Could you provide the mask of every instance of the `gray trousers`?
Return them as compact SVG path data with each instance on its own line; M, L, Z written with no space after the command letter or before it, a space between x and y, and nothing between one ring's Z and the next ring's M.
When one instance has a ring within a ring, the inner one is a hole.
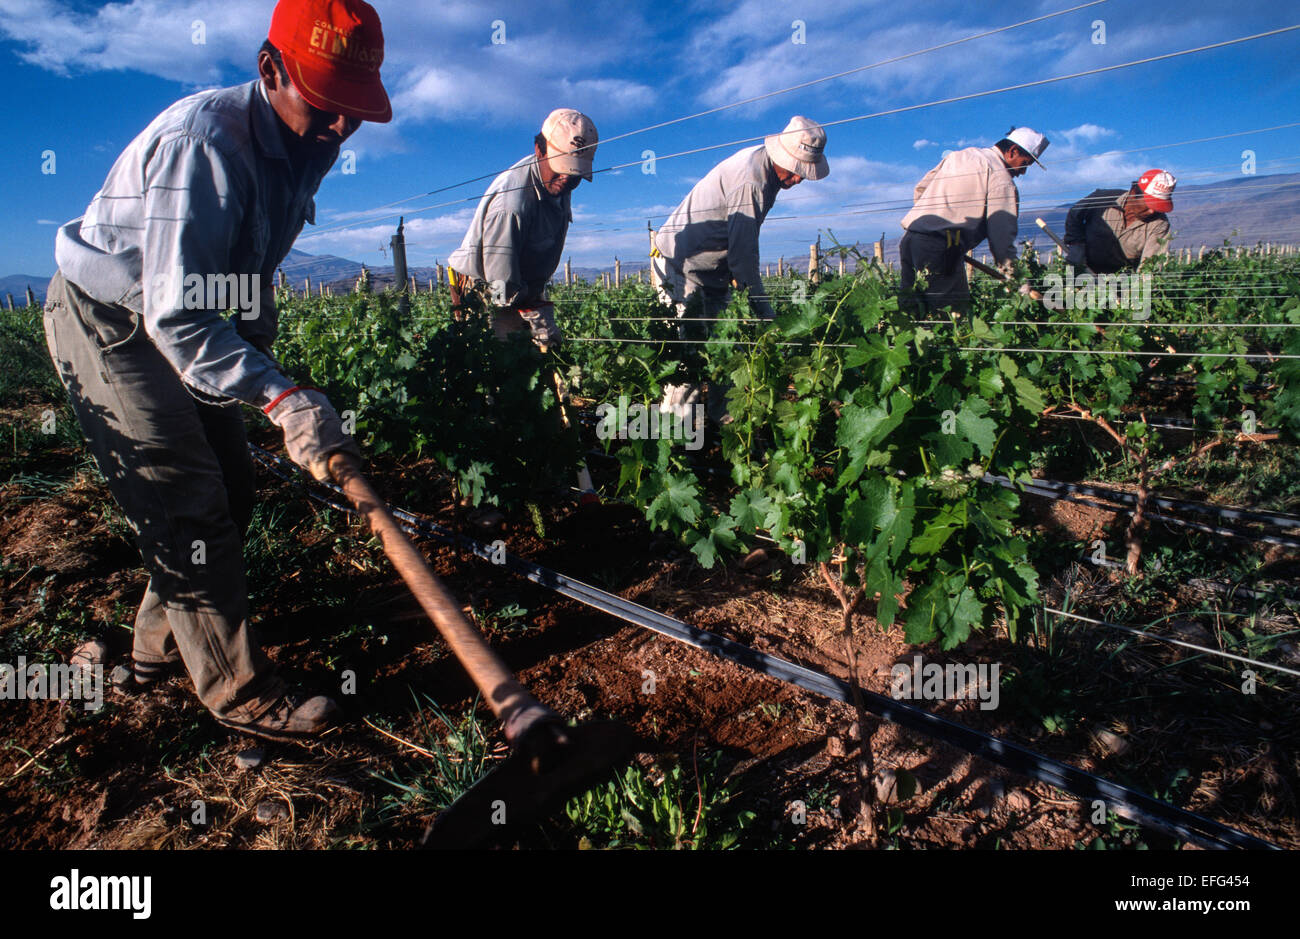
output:
M679 321L679 338L693 342L704 342L712 331L713 321L729 304L731 288L712 287L693 280L672 262L657 254L651 260L651 281L662 304L671 308Z
M950 271L945 271L946 240L944 234L918 233L907 230L900 240L900 286L904 296L900 300L906 309L909 305L914 312L923 312L922 305L932 311L949 308L962 312L969 311L970 297L965 263L959 257L969 251L975 246L962 243L957 261ZM909 294L915 289L916 273L923 272L927 282L923 304Z
M259 645L248 620L248 601L242 549L253 506L253 473L240 406L221 407L200 402L186 390L176 372L144 334L138 314L98 302L56 273L48 289L44 321L50 353L87 441L113 495L131 525L150 580L134 623L133 658L146 665L183 661L202 703L219 718L243 723L258 718L280 698L286 688Z

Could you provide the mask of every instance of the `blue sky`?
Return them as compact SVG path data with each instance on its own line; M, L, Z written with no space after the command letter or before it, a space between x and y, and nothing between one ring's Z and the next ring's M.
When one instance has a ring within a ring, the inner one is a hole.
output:
M548 3L378 1L388 43L383 75L396 115L390 125L365 124L345 145L357 154L354 175L335 168L318 192L317 229L307 228L296 247L381 264L397 211L406 211L410 263L431 264L457 247L486 179L376 212L374 208L503 169L530 151L532 137L552 107L576 107L591 115L603 139L1072 6L1079 0L983 3L820 2ZM1259 174L1300 171L1300 127L1160 150L1159 145L1300 121L1300 30L1235 46L1105 74L829 127L830 176L782 193L762 232L763 258L804 256L820 230L844 240L896 237L914 185L947 148L991 144L1012 124L1028 124L1050 136L1046 172L1033 168L1022 180L1022 234L1032 231L1032 209L1071 201L1099 186L1122 186L1153 165L1172 170L1185 184L1241 176L1242 150L1252 149ZM0 154L0 199L8 223L0 228L0 274L52 275L54 226L81 214L124 145L170 102L200 89L250 81L273 4L267 0L139 0L102 4L63 0L0 0L0 120L8 139ZM597 176L576 190L567 252L579 266L644 260L646 218L659 222L708 169L740 145L676 158L667 155L778 131L795 112L828 122L1138 59L1300 23L1300 5L1251 0L1236 3L1110 0L1095 7L601 145L596 155ZM600 173L600 169L640 161L647 149L658 155L652 174L635 165ZM44 151L54 151L56 173L42 173ZM504 22L504 43L492 44L494 21ZM803 19L803 43L795 43L794 19ZM1278 240L1300 240L1297 230L1275 233ZM195 44L195 21L202 21L203 44Z

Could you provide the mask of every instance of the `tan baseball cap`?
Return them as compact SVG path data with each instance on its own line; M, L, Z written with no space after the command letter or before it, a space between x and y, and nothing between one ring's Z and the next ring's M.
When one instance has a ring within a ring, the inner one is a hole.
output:
M825 129L819 124L802 116L793 116L783 132L765 137L765 148L773 163L808 180L819 180L828 175L829 167L823 151L827 140Z
M588 181L592 181L592 168L598 137L594 123L586 116L575 109L555 109L545 120L541 132L547 143L547 154L554 169L564 175L579 175Z

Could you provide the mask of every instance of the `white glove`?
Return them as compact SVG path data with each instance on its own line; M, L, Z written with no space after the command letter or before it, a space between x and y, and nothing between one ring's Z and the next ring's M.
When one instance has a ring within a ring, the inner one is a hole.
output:
M1016 272L1014 259L1008 258L997 264L997 269L1005 277L1009 280L1015 280Z
M673 414L680 420L684 422L691 419L694 407L700 400L701 386L692 384L672 384L664 386L665 396L659 407L660 412Z
M360 458L360 451L352 437L344 433L341 419L324 395L315 389L295 388L265 410L269 419L284 431L285 446L290 458L299 465L305 468L320 482L329 481L328 458L334 452L343 451Z
M1071 243L1066 245L1066 258L1067 264L1073 267L1077 270L1082 270L1086 268L1086 245L1081 242Z
M550 303L540 303L534 308L520 308L517 312L530 328L534 342L541 346L552 348L558 347L563 341L564 337L554 318L554 306Z

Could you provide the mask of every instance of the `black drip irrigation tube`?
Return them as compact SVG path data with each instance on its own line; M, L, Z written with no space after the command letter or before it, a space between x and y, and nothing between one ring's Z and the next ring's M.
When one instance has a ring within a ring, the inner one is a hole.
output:
M1279 849L1277 845L1007 741L943 718L919 707L859 688L867 710L882 718L937 739L1010 770L1068 792L1086 801L1103 800L1106 808L1152 829L1214 849ZM771 655L691 625L508 553L502 566L539 585L636 626L647 629L784 682L846 704L853 704L852 687L848 682ZM495 550L400 508L391 511L407 531L470 550L479 557L494 563ZM270 473L287 482L303 481L291 463L250 443L250 452ZM322 483L333 495L333 499L307 487L306 492L312 498L337 510L355 514L337 487Z
M1068 501L1091 506L1111 512L1133 513L1137 499L1133 494L1119 490L1061 482L1048 479L1027 478L1015 483L1003 476L985 474L983 481L1016 491L1023 491L1056 501ZM1151 497L1149 501L1159 507L1269 525L1277 529L1289 529L1300 527L1300 519L1242 509L1218 507L1207 504ZM1147 517L1174 525L1208 533L1300 549L1300 539L1229 527L1210 525L1151 511ZM1086 492L1122 505L1105 505L1081 495L1072 494Z

